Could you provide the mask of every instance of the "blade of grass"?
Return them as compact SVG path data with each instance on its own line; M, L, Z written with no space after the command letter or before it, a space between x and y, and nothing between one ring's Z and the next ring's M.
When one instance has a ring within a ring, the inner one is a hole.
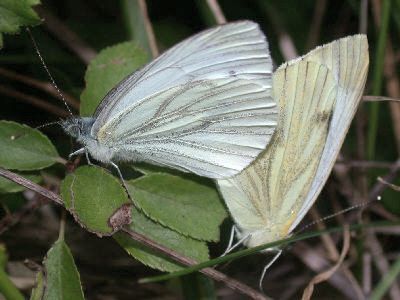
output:
M384 57L387 38L389 20L390 14L391 0L383 0L382 3L381 21L380 24L378 38L378 43L375 55L375 63L373 71L373 78L372 95L376 96L380 94L382 89L383 80ZM370 104L369 122L369 126L367 144L367 155L368 159L373 159L375 155L376 140L379 118L379 103L375 102Z
M400 257L399 257L392 266L387 273L381 280L377 285L373 291L369 299L372 300L378 300L383 298L383 297L386 293L391 285L394 281L400 274Z
M283 248L286 246L295 242L319 236L329 233L333 233L343 231L343 226L337 226L339 227L334 227L324 230L311 232L295 236L290 237L285 239L243 250L232 253L225 256L216 258L182 270L168 274L147 278L143 278L138 281L141 283L146 283L162 281L172 278L189 274L197 271L207 267L211 267L225 262L231 261L250 255L257 253L265 249L272 248ZM375 222L367 224L355 224L350 226L350 231L358 230L361 228L368 228L386 226L395 226L400 224L400 222L389 222L386 221L382 222Z
M195 274L190 274L181 278L181 282L184 299L199 300L216 300L216 294L213 280L203 275L198 273L193 273Z
M134 40L139 43L139 44L150 56L154 57L158 56L158 51L155 40L153 31L148 17L147 12L146 2L143 0L121 0L121 9L123 13L127 31L130 39Z
M0 269L0 294L1 294L7 299L22 300L26 299L24 297L11 281L6 273L3 269Z

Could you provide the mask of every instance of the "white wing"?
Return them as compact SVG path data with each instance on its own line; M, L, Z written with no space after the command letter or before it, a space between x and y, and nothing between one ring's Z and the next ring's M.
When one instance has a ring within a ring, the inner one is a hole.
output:
M294 229L300 222L315 201L329 176L355 113L363 93L367 77L369 61L368 46L367 36L363 35L356 35L337 40L333 42L317 48L301 58L310 61L318 62L327 66L331 71L338 84L338 93L334 111L329 127L328 136L319 167L312 184L311 189L307 196L295 222L291 226L290 231Z
M112 147L117 141L124 151L119 155L131 161L133 153L137 159L194 172L200 175L217 178L230 176L239 172L251 162L268 143L275 127L276 108L271 96L272 66L267 43L257 24L249 21L243 21L220 26L202 32L178 44L139 71L124 80L108 94L96 110L95 119L91 133L99 142Z
M246 242L246 246L254 246L273 241L286 236L289 228L296 216L310 187L318 166L327 136L329 123L336 97L337 87L335 80L330 71L321 64L298 59L294 64L281 66L275 73L273 79L274 97L279 104L279 118L277 130L268 148L247 168L241 173L231 178L218 180L219 188L236 223L239 227L243 235L250 234L250 238Z
M330 173L360 100L365 83L368 65L368 46L366 37L362 34L338 40L318 48L306 55L281 66L274 75L274 95L278 95L279 90L289 89L292 83L285 81L285 86L281 86L283 81L278 80L284 70L288 73L293 69L306 62L314 63L328 69L334 81L328 80L326 84L335 84L337 92L336 100L329 123L322 126L318 130L327 129L310 137L309 144L301 146L299 142L299 137L305 137L310 129L309 124L314 125L304 119L304 113L296 111L296 105L290 114L290 105L283 105L292 98L279 97L280 115L277 131L269 147L253 164L240 174L230 179L217 181L221 191L235 221L245 233L251 233L251 238L247 244L253 246L283 238L294 229L314 202ZM288 122L294 122L305 128L302 133L294 134L300 130L292 125L287 129L293 133L285 145L278 142L282 137L282 127ZM311 103L309 98L299 96L296 101L301 101L304 105ZM307 146L315 147L313 151L306 151ZM316 113L321 107L309 108ZM301 115L296 119L297 112ZM312 80L306 79L311 84Z

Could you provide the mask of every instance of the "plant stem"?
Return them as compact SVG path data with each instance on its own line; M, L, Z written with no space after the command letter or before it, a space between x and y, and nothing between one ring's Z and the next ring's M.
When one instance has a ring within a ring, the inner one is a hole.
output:
M7 299L19 300L23 300L25 299L23 295L21 293L15 286L9 278L5 271L2 269L0 269L0 293Z
M391 4L391 0L383 0L382 3L381 21L380 23L378 41L377 49L375 55L375 64L373 72L372 89L372 95L376 96L380 94L382 89L383 79L384 58L387 36ZM367 159L373 159L375 155L376 140L379 118L379 105L376 101L370 104L369 125L367 148Z

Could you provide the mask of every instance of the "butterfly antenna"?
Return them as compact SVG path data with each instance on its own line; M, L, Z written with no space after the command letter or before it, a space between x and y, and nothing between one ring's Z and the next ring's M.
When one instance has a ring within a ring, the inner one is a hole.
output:
M40 129L44 127L55 125L61 125L61 121L53 121L55 122L51 122L40 125L34 128L36 129Z
M312 226L318 223L323 222L329 219L333 218L337 216L348 212L352 210L361 208L367 206L376 201L380 201L381 200L381 196L379 196L374 200L372 200L357 204L332 214L319 219L309 223L304 226L297 231L296 234L303 232L303 231Z
M62 100L70 115L73 116L72 112L65 99L65 98L58 87L46 64L42 56L38 46L29 28L27 26L26 29L29 35L36 52L50 80L52 85L56 90Z

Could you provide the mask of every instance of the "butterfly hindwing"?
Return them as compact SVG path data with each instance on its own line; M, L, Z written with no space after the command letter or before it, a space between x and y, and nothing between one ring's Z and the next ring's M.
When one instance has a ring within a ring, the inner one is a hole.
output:
M279 104L279 116L277 129L267 150L262 153L259 158L241 173L229 179L218 180L218 185L234 220L244 235L249 235L246 246L255 246L285 237L297 226L316 199L329 175L361 98L367 76L368 62L368 43L365 35L356 35L341 39L317 48L306 55L282 65L274 74L273 82L274 98ZM323 91L320 95L317 91Z
M282 66L275 73L273 79L273 92L275 100L279 103L279 118L277 130L268 148L246 169L241 173L231 178L219 180L218 185L236 223L244 234L269 229L271 237L265 231L262 242L253 236L247 241L247 245L253 245L274 240L276 237L285 236L289 227L287 223L293 222L292 214L300 209L302 200L306 195L318 166L327 136L329 123L336 97L337 85L330 71L321 64L299 60L296 64ZM237 197L232 201L232 195L236 193L235 189L243 190L246 197Z
M369 63L368 44L366 35L356 35L341 39L317 48L306 55L302 59L316 62L324 64L329 68L338 84L338 92L334 112L330 123L328 135L324 149L321 158L321 162L315 175L313 181L311 188L304 201L296 220L292 225L290 230L294 229L314 203L330 174L353 118L356 112L363 93L367 76Z

